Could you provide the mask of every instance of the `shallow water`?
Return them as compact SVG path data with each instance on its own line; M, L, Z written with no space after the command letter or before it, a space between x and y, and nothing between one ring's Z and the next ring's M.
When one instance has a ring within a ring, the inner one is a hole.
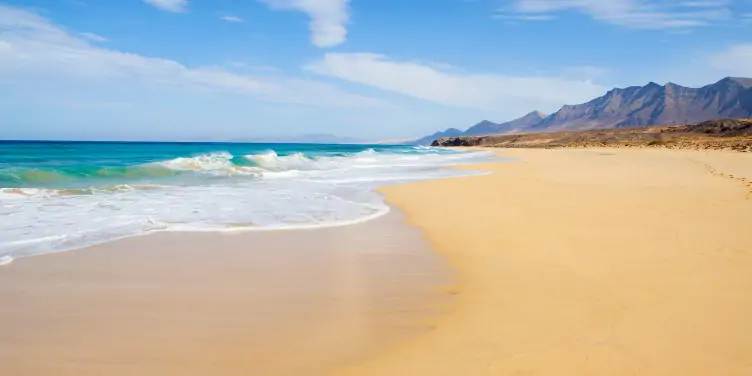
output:
M446 166L475 162L490 158L488 153L405 146L212 143L102 143L80 142L0 142L0 262L6 264L18 257L79 248L111 240L157 231L225 231L312 228L354 224L381 216L390 210L372 188L390 183L466 175L474 172L449 170Z

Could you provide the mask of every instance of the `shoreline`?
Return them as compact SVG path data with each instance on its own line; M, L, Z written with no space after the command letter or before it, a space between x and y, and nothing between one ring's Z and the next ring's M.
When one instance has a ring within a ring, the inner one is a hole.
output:
M427 322L446 308L450 296L441 290L452 281L452 274L441 258L431 252L418 230L405 225L399 208L385 216L357 225L314 230L229 233L175 233L165 232L127 238L84 249L22 259L0 272L0 373L18 375L196 375L216 374L227 375L268 374L280 375L321 374L379 353L405 338L429 329Z
M421 229L433 247L457 273L452 312L437 319L433 330L400 343L386 354L343 369L336 375L497 375L501 374L560 375L604 374L613 375L656 374L667 375L752 374L752 302L752 233L748 232L752 217L752 154L734 152L607 148L603 149L494 149L503 156L517 158L520 162L462 166L493 171L491 175L455 180L420 182L382 188L390 203L407 212L407 222Z
M108 244L130 239L152 236L159 234L208 234L225 235L248 234L270 232L305 231L311 231L344 227L356 225L376 220L382 217L390 215L395 208L388 205L384 198L383 203L386 207L383 211L354 220L348 221L334 222L323 224L306 225L295 227L240 227L208 228L204 229L196 228L157 229L137 234L127 235L102 241L97 243L64 249L33 253L15 257L9 254L0 256L0 267L7 266L19 260L63 253L80 251L91 248L105 246Z
M412 179L399 182L384 181L381 185L363 189L379 197L377 212L354 219L329 221L324 223L271 226L240 226L234 227L230 225L205 227L185 226L173 223L161 223L159 228L149 229L144 232L117 236L112 238L85 243L70 247L63 247L59 249L39 252L33 252L17 255L9 253L0 253L0 268L10 265L17 260L34 257L81 250L104 245L122 240L147 236L164 233L180 233L184 234L213 233L219 234L256 233L284 231L304 231L337 228L357 225L375 220L390 214L394 208L388 204L386 197L381 192L379 188L422 181L461 178L469 176L481 176L489 173L481 170L467 170L467 175L446 176ZM451 170L468 163L462 163L455 165L440 165L439 168Z

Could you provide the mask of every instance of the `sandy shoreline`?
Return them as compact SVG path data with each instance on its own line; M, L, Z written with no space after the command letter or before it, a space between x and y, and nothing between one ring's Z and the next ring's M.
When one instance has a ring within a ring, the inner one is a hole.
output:
M404 342L385 355L343 371L349 375L752 375L752 185L752 155L744 153L622 149L552 150L501 150L504 157L521 158L520 162L464 167L494 171L491 175L449 180L422 182L383 188L391 203L407 211L408 221L422 229L434 246L458 271L453 313L440 319L434 330Z
M116 241L86 249L19 259L0 270L0 374L18 376L85 375L315 375L374 354L397 341L426 330L425 319L438 315L445 306L448 296L435 287L451 283L451 275L439 257L430 252L419 231L404 225L403 216L396 211L373 221L344 227L310 230L245 233L160 233Z
M405 211L407 222L423 231L402 225L403 217L392 215L362 224L324 230L227 235L166 233L114 242L91 249L19 260L0 272L0 375L312 375L317 374L392 375L752 375L752 155L737 153L625 149L502 150L502 156L519 160L461 167L494 172L489 175L421 182L381 188L390 203ZM444 264L428 252L423 237L451 264L453 286L438 293L436 288L449 282Z

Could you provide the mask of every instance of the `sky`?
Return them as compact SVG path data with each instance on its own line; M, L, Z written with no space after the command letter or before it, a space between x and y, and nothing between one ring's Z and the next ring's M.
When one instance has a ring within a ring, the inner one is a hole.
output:
M537 109L550 114L565 104L581 104L616 87L672 82L697 88L729 76L752 76L752 0L22 0L0 2L0 139L131 140L220 141L326 133L367 140L416 138L447 127L466 128L484 119L498 122L510 120Z

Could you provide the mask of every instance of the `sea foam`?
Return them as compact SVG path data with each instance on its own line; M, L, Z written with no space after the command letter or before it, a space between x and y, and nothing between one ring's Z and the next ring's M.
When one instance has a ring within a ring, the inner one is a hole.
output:
M14 260L13 257L9 256L10 255L6 255L4 256L0 256L0 266L3 266L8 265Z
M0 234L0 252L6 265L14 258L43 253L80 248L120 238L158 231L240 231L296 229L348 225L372 219L387 213L390 209L373 189L378 186L398 182L468 175L473 172L449 170L443 167L490 158L488 153L452 152L428 148L402 148L346 150L317 150L295 151L288 148L283 155L269 148L251 153L215 151L118 166L100 166L66 170L77 178L75 186L26 186L0 188Z

